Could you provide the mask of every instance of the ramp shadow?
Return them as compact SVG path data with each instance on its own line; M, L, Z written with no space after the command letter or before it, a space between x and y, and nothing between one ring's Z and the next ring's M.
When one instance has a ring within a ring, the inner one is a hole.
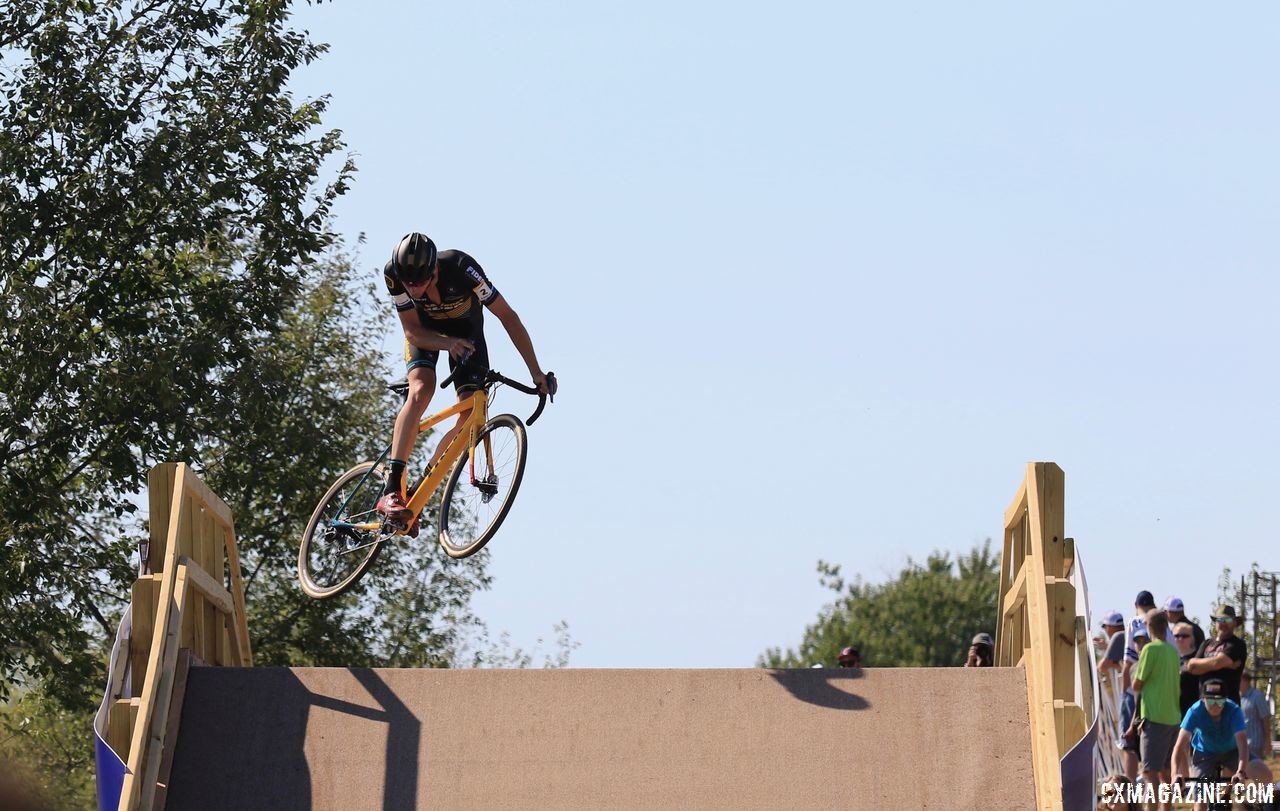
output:
M790 670L769 670L770 676L796 699L821 707L840 710L862 710L870 708L870 703L861 696L838 688L835 684L852 682L862 679L863 675L861 669L830 670L824 669L794 669Z
M168 807L277 811L312 809L326 800L314 795L312 770L305 751L309 718L316 707L387 725L383 758L383 809L415 809L422 724L374 670L348 667L348 672L378 705L376 709L312 691L288 668L192 668L168 790Z
M311 772L304 746L311 694L290 670L282 669L192 667L189 673L167 795L167 808L253 809L309 809L313 807Z
M415 808L420 764L421 723L374 670L366 669L351 669L352 674L356 679L383 708L387 727L383 805L384 811Z

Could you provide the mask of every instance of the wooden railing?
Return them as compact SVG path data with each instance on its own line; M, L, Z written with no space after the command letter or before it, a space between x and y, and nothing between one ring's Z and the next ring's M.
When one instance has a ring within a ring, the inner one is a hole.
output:
M116 700L109 712L107 741L126 763L127 769L118 807L121 811L162 807L186 663L192 662L211 665L248 666L252 663L234 524L229 509L186 464L160 464L149 472L150 540L144 549L141 573L133 588L130 651L133 698Z
M1063 809L1062 758L1086 734L1093 701L1086 619L1078 613L1076 589L1069 579L1075 560L1075 541L1064 537L1064 472L1054 463L1029 463L1024 480L1005 514L996 657L996 666L1023 666L1026 670L1037 805L1039 811Z

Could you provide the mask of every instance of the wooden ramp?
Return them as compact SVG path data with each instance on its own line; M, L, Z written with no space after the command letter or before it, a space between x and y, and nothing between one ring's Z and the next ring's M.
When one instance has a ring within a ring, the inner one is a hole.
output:
M783 808L930 809L1034 809L1036 805L1024 669L712 670L454 670L226 668L190 668L165 796L167 809L336 809Z

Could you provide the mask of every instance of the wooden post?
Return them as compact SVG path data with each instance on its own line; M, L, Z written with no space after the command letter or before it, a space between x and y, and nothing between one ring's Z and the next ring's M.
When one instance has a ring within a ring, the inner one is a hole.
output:
M1087 656L1087 633L1081 633L1076 612L1076 591L1069 577L1076 563L1075 542L1065 537L1064 503L1065 477L1061 469L1051 463L1029 463L1020 488L1004 515L1004 541L999 598L999 626L997 638L997 665L1020 665L1026 669L1037 808L1041 811L1060 811L1063 805L1060 759L1086 733L1086 706L1091 710L1095 699L1088 690L1077 696L1076 685L1078 671L1089 679Z
M126 752L126 773L119 810L151 809L157 800L163 804L163 790L156 798L159 774L172 757L180 711L178 661L200 663L251 665L241 576L230 509L185 465L165 464L154 467L149 475L151 515L150 537L143 568L147 573L134 584L134 618L130 652L136 696L129 707L137 714L126 743L116 750ZM116 720L127 708L112 708ZM115 721L116 736L123 734L119 720ZM229 572L231 590L222 585Z

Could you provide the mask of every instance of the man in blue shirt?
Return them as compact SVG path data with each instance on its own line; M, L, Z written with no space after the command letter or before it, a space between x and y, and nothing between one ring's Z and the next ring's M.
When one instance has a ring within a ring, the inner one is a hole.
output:
M1242 671L1240 685L1241 700L1240 704L1246 725L1246 737L1251 757L1255 759L1265 759L1271 754L1272 729L1271 708L1265 695L1254 686L1252 674L1247 671Z
M1217 779L1222 766L1234 767L1233 781L1244 781L1250 757L1247 746L1244 717L1238 705L1226 697L1224 683L1218 679L1210 679L1202 685L1202 697L1187 712L1181 723L1173 754L1173 781L1178 782L1186 778L1189 753L1191 775L1197 778Z

